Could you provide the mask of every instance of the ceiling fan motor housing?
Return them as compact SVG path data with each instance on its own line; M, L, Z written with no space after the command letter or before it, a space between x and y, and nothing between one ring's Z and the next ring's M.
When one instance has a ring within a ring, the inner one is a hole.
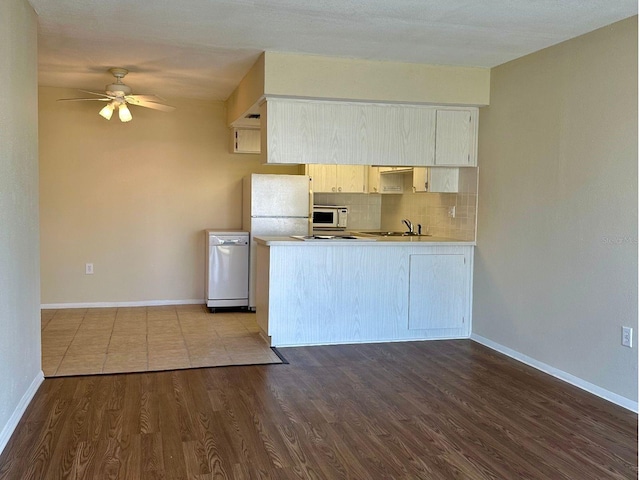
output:
M108 70L116 78L116 82L112 84L106 85L105 88L107 95L119 96L120 97L131 94L133 90L122 82L122 78L128 73L128 69L114 67Z
M114 83L105 86L105 88L107 95L120 96L130 95L132 91L130 87L124 84L120 83Z

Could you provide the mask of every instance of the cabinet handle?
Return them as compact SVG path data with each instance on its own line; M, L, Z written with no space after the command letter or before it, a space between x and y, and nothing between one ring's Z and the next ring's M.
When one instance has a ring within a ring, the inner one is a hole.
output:
M338 192L341 192L342 191L342 187L338 187Z
M428 192L428 182L425 182L425 191Z
M332 192L336 192L336 187L332 187Z

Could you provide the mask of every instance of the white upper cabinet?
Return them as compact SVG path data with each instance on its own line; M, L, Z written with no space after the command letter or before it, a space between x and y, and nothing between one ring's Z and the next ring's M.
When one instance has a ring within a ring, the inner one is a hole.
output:
M368 128L364 128L364 121L359 129L359 143L366 145L368 150L367 163L374 165L405 166L431 165L434 161L435 149L435 109L426 106L373 104L368 106L365 110Z
M477 108L463 109L446 109L438 108L436 112L435 166L475 166L477 162L476 154L477 150L477 126L478 112Z
M426 106L381 104L329 101L298 100L275 98L265 100L262 106L262 159L267 163L294 164L425 165L433 164L435 152L435 108Z
M261 106L261 130L262 158L264 163L287 164L380 165L389 166L474 166L476 162L478 109L474 107L439 107L433 106L277 98L267 98Z
M312 190L316 192L351 193L365 193L367 185L367 167L360 165L327 165L311 164L306 166L305 174L311 177L312 185Z

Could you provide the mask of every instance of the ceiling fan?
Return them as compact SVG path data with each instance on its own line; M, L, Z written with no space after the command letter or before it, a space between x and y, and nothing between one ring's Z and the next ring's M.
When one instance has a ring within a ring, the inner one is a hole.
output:
M100 93L84 90L79 91L97 96L102 98L82 98L60 99L57 101L98 101L109 102L99 111L99 115L108 120L110 119L115 109L118 109L119 118L123 122L128 122L132 120L132 116L127 104L149 108L166 112L175 111L175 107L163 104L158 102L161 98L154 95L133 95L131 88L123 83L122 80L127 74L129 70L122 68L112 68L108 71L116 78L116 82L105 86L105 93Z

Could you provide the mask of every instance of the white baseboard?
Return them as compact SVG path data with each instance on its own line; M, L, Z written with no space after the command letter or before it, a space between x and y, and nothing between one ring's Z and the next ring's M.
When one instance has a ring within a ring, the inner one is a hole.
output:
M103 308L126 307L166 306L175 305L186 305L205 304L204 299L190 299L186 300L152 300L144 301L122 302L98 302L76 303L63 303L41 304L41 309L62 309L85 308Z
M577 387L604 399L636 413L638 413L638 403L620 395L616 394L594 384L544 363L476 334L472 334L470 338L475 341L487 347L504 354L512 358Z
M44 380L44 375L41 370L36 376L21 399L9 420L0 433L0 455L9 441L14 431L32 399L41 384Z

